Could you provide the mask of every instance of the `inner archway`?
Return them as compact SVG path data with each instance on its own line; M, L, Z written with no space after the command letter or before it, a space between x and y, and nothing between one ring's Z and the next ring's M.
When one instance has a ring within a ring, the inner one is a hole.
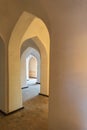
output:
M29 60L29 56L32 55L36 57L38 62L36 63L38 63L37 66L37 83L40 83L40 76L41 64L40 66L41 60L40 51L38 47L37 47L35 43L32 39L29 39L25 41L24 42L21 47L21 56L20 54L21 62L21 88L23 88L27 86L26 79L29 80L29 75L28 77L29 73L28 70L29 72L28 64ZM26 66L27 63L27 68Z
M22 97L23 103L26 102L26 101L31 99L34 98L39 95L40 91L40 84L37 83L40 82L40 55L38 51L39 50L34 49L36 48L29 47L26 49L25 50L23 45L21 48L22 53L21 56L21 81L22 93ZM29 43L32 43L31 40L28 40ZM32 60L35 60L33 63ZM26 42L23 43L26 44ZM22 51L23 49L24 51L24 52ZM35 47L34 45L33 47Z
M29 61L28 66L29 69L28 71L29 75L28 73L29 78L36 78L37 80L37 60L35 56L31 55L30 55L29 59L30 57Z
M36 57L38 61L38 65L37 68L38 66L37 71L38 69L37 74L37 83L40 83L40 94L45 94L42 92L47 92L48 87L46 85L48 81L47 77L46 73L47 75L47 65L48 67L47 60L47 54L45 49L43 45L42 46L42 50L39 48L35 42L35 39L37 39L38 44L42 44L40 40L35 37L31 39L27 39L26 42L25 40L21 47L21 86L22 88L26 88L28 86L27 83L26 79L28 79L28 77L26 75L27 71L26 73L26 69L23 68L26 68L26 56L27 58L30 54ZM45 83L44 81L45 78ZM46 93L45 95L47 95ZM42 90L43 89L45 90Z
M24 42L21 48L21 58L20 56L21 62L21 80L22 96L23 102L32 98L38 95L39 95L40 91L40 64L41 60L40 59L40 55L39 50L34 43L34 42L31 41L33 40L28 40ZM29 70L29 64L32 58L33 58L38 61L37 62L36 68L33 69L37 71L37 78L33 76L32 78L32 70L33 68L32 69L33 64ZM31 74L29 78L29 71L30 73L31 71L30 75ZM29 46L33 46L33 48L31 47Z
M24 41L28 39L32 38L32 40L38 47L40 51L42 59L41 60L41 68L43 68L45 69L42 69L41 78L41 93L45 95L49 95L49 62L50 44L49 33L47 28L43 21L35 16L26 12L24 12L19 19L12 33L9 43L8 53L8 57L9 63L8 61L9 73L9 112L13 111L22 107L22 98L20 76L20 59L21 47ZM45 65L44 63L45 60Z
M25 80L27 80L27 84L33 84L37 83L37 78L38 66L38 62L36 57L32 55L29 55L26 59L26 75L27 79Z

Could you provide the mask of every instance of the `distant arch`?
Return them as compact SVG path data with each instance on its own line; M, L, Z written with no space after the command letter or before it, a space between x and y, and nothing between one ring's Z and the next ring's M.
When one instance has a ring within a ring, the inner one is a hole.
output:
M29 69L29 73L28 71L29 75L29 78L37 78L37 60L35 56L31 55L31 59L30 57L28 67Z

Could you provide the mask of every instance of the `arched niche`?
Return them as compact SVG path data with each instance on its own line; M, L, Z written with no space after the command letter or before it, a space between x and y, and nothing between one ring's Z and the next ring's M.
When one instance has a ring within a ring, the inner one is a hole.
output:
M12 31L11 37L9 42L8 53L8 60L9 84L9 112L13 111L22 107L22 100L21 83L21 78L20 73L21 75L20 66L20 53L21 47L23 43L26 39L28 39L32 38L33 40L40 50L42 59L41 61L42 63L40 64L42 64L41 68L44 68L41 73L42 75L43 73L43 77L41 81L41 90L42 94L48 95L49 93L49 60L50 46L50 42L49 33L47 28L43 21L39 18L29 13L25 12L20 16L20 17L14 28L13 33ZM45 85L47 87L44 87L44 83ZM44 61L46 61L45 63L44 65Z

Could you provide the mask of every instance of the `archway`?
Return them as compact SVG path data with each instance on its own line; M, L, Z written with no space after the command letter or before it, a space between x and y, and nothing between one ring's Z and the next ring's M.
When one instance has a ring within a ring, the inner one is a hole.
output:
M30 55L29 59L30 57L29 61L28 66L29 69L28 71L29 75L28 73L29 78L36 78L37 80L37 60L35 56L31 55Z
M27 57L26 61L27 59L26 65L27 71L26 69L27 73L27 78L28 76L27 83L28 85L32 85L37 83L37 80L38 76L37 78L38 66L38 61L36 57L31 54Z
M23 104L28 100L29 100L39 95L40 91L40 84L39 84L36 82L40 80L38 76L40 76L40 74L40 73L38 73L39 75L35 74L36 72L34 71L38 71L40 72L40 55L38 51L36 49L29 47L23 52L23 54L21 56L21 80L22 94L22 98ZM35 59L35 65L34 62L32 64L32 60L34 61Z
M50 42L48 30L46 26L42 20L33 15L26 12L24 12L19 19L12 33L9 43L8 53L8 57L9 77L9 112L13 111L22 107L22 97L20 81L20 53L21 47L24 41L28 39L32 38L32 39L38 47L40 50L41 55L42 59L41 61L42 63L41 68L45 68L42 70L41 77L41 93L47 95L49 95L49 58L50 46ZM45 60L45 65L44 63Z
M21 47L21 57L20 55L21 61L21 88L23 88L27 86L26 79L29 80L28 73L28 66L27 67L26 69L26 63L27 61L27 65L28 65L29 59L29 55L32 55L36 57L38 62L37 69L38 70L37 73L37 83L40 83L40 72L41 64L40 66L41 61L40 58L41 60L40 52L38 48L35 44L31 39L27 39L29 40L24 41L23 45ZM26 58L27 56L27 60Z
M40 93L41 93L40 90L41 86L40 88L41 85L39 84L41 83L40 79L41 79L40 77L41 73L40 75L41 69L41 58L39 49L36 45L34 41L31 40L33 39L29 39L25 41L24 42L21 47L21 57L20 55L21 61L21 80L22 96L23 102L25 102L27 100L32 98L36 96ZM29 65L29 59L33 58L31 57L36 57L37 61L37 79L35 79L29 78L29 71L28 67L29 69L28 63ZM27 62L27 67L26 65Z

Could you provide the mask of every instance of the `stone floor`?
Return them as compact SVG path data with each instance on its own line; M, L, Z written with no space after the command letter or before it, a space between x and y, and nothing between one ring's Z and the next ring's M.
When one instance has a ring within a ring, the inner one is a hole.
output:
M40 84L35 84L31 85L33 84L28 84L28 88L26 88L22 89L22 94L23 102L24 102L35 97L36 96L40 93Z
M48 130L48 98L40 95L34 95L34 97L27 99L25 98L24 101L24 109L21 110L7 116L4 116L1 112L0 115L0 130ZM26 98L26 91L27 93L29 89L29 87L27 91L26 90L22 90L24 91L23 94L25 91L25 96Z
M38 81L37 80L36 78L29 78L29 80L27 80L27 84L34 84Z

